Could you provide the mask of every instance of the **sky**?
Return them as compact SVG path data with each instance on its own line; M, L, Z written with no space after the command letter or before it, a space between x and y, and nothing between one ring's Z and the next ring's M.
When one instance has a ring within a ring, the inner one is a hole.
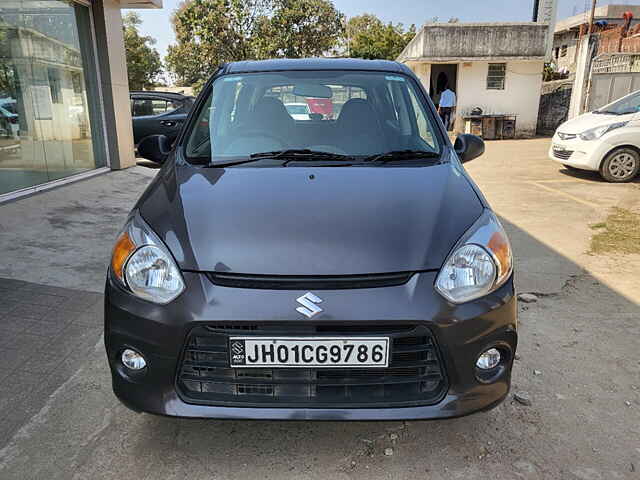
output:
M400 23L419 26L433 17L438 17L442 22L456 16L462 22L515 21L531 21L534 0L333 0L335 7L349 17L365 13L373 13L386 22ZM169 45L175 41L170 19L171 15L181 0L163 0L163 10L135 10L141 15L143 23L140 29L142 34L151 36L157 40L156 47L163 58ZM559 19L586 11L591 5L591 0L559 0L558 13ZM598 5L613 4L640 4L640 0L598 0Z

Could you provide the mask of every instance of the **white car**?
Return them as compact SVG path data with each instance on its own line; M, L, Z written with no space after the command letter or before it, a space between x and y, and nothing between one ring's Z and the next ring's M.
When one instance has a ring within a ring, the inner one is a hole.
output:
M610 182L627 182L632 180L640 171L640 91L636 91L595 111L581 115L560 125L556 131L549 152L549 157L571 169L598 171L603 178Z
M284 105L288 112L294 120L310 120L310 110L308 104L304 103L289 103Z

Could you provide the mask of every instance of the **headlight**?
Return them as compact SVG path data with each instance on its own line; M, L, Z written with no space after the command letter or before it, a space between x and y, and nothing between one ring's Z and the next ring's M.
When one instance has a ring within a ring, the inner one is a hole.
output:
M511 247L508 239L499 221L491 211L487 210L463 236L445 262L437 277L435 285L436 290L448 300L457 304L464 303L488 294L501 286L508 278L512 272L513 266Z
M185 287L181 274L173 259L171 254L163 243L152 230L136 212L128 221L119 236L114 247L111 262L111 272L120 285L135 295L145 300L160 304L167 304L181 294Z
M612 130L626 126L628 122L618 122L593 128L585 131L579 134L581 139L587 141L598 139L608 132Z

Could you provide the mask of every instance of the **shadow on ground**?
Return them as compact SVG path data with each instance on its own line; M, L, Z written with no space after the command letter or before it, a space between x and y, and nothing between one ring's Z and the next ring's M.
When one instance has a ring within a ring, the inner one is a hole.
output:
M581 170L577 169L572 169L565 167L561 167L558 172L568 177L602 183L610 183L605 180L602 177L598 172L594 171ZM628 183L636 184L640 184L640 175L635 178Z

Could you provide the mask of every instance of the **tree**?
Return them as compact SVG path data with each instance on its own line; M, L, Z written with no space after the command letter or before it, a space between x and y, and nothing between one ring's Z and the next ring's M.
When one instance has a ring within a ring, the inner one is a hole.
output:
M176 44L170 46L165 61L168 69L177 77L177 84L200 87L222 62L279 57L296 57L320 55L336 46L342 33L343 15L337 11L330 0L184 0L171 18L176 35Z
M162 65L158 51L151 46L155 44L155 39L149 36L141 36L138 31L138 27L142 22L139 15L134 12L130 12L123 16L123 32L126 56L129 86L130 90L140 90L151 87L156 84L158 76L162 73Z
M343 31L344 15L335 9L334 5L328 0L272 0L272 15L261 22L256 40L258 57L277 57L298 58L316 56L320 56L336 47L340 41Z
M165 61L168 69L176 76L178 85L198 87L213 73L219 64L229 61L255 58L254 39L258 20L262 21L268 13L268 0L184 0L174 13L171 19L176 36L176 44L169 46Z
M349 56L370 59L384 59L395 60L417 32L413 24L406 32L402 24L385 24L373 14L364 14L351 18L348 22L346 27Z

